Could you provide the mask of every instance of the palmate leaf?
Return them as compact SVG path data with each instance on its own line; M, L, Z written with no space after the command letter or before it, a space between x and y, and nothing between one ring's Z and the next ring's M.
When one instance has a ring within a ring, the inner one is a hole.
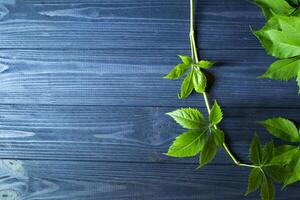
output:
M194 156L200 152L202 150L206 140L206 133L208 129L206 128L201 128L203 129L195 130L190 130L178 136L170 147L167 154L168 156L177 157L189 157Z
M255 35L260 41L263 46L269 54L278 58L289 58L300 55L300 40L299 36L300 26L300 21L299 17L289 17L276 15L271 19L268 22L261 30L254 32Z
M271 18L274 14L289 15L293 12L294 9L293 8L287 1L283 0L255 0L255 2L262 10L264 14L267 19Z
M300 141L299 132L297 128L294 123L286 119L282 118L273 118L264 121L258 122L262 125L268 130L268 132L276 137L286 141L293 142L298 142Z
M179 109L172 112L167 113L167 115L171 116L174 120L184 128L191 129L199 129L203 127L206 123L204 118L202 114L199 110L191 108L181 108L183 109Z
M274 56L281 59L273 63L269 68L263 75L259 76L259 78L268 78L276 80L281 80L286 81L298 76L297 81L299 80L300 60L300 17L296 17L275 15L276 16L272 17L264 27L258 31L254 32L255 35L259 40L262 45L270 55ZM298 84L298 85L300 89L300 85Z

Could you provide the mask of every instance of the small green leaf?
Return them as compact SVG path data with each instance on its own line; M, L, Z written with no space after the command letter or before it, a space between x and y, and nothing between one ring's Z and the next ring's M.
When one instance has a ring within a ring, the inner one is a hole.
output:
M216 62L213 62L205 60L203 60L199 61L197 64L196 62L196 66L200 67L201 68L208 69L212 67L215 63Z
M277 137L283 140L293 142L298 142L300 141L299 134L298 130L294 123L286 119L282 118L273 118L263 121L261 121L260 124L264 126L268 131L270 133L276 137Z
M179 97L179 98L184 99L182 98L187 98L192 92L194 87L193 86L193 76L194 70L192 70L186 77L183 81L181 87L181 91Z
M276 148L275 149L275 154L270 164L273 165L281 165L283 166L289 164L294 157L297 153L298 152L298 148L297 146L287 145L283 145Z
M272 182L269 178L264 175L263 177L261 189L261 194L262 200L274 200L275 192L274 184Z
M223 118L223 114L221 109L220 106L219 106L217 101L215 101L213 106L209 115L209 120L211 124L212 125L216 125L221 122L222 118Z
M268 173L268 175L269 175L276 181L280 183L284 183L284 182L287 178L289 176L290 172L287 168L279 165L274 165L276 166L270 166L266 167L266 169Z
M300 25L298 17L276 16L269 20L267 24L260 30L254 33L268 53L269 54L278 58L289 58L294 57L300 55L300 41L299 39Z
M170 147L167 154L168 156L179 157L189 157L194 156L200 152L202 150L205 143L206 137L207 128L203 128L199 130L190 130L178 136Z
M178 79L180 78L188 71L189 67L190 66L186 66L185 64L178 64L177 66L173 68L169 74L164 77L164 78L174 80L174 79Z
M198 69L196 68L194 69L193 78L193 82L194 88L196 92L201 93L205 92L206 84L207 84L207 80L205 74Z
M219 148L222 147L222 146L224 142L224 132L222 130L218 129L212 129L213 134L212 135L215 145Z
M191 129L199 129L203 127L206 123L204 118L202 114L199 110L191 108L182 108L166 114L170 116L174 119L174 120L184 128Z
M257 135L255 134L252 140L252 142L250 148L250 159L253 163L258 165L261 164L262 160L261 144L259 139Z
M249 176L248 182L248 186L247 191L245 195L247 195L253 192L254 192L261 186L263 178L263 175L260 169L256 168L253 168L250 173Z
M290 173L286 178L284 182L284 187L293 183L299 180L300 180L300 153L298 150L297 154L295 154L293 158L289 164L287 166L290 171Z
M264 146L262 154L262 164L264 165L268 163L273 159L274 155L274 144L272 141L268 143Z
M300 58L299 56L297 57L279 60L273 63L268 69L265 73L258 77L259 78L267 78L275 80L279 80L286 81L291 79L297 76L300 69Z
M203 148L200 158L200 167L202 167L211 162L215 156L217 152L218 148L215 144L214 141L213 137L214 136L210 135L206 143Z
M179 55L180 59L181 59L182 63L188 66L191 66L193 63L193 59L190 57L182 55Z

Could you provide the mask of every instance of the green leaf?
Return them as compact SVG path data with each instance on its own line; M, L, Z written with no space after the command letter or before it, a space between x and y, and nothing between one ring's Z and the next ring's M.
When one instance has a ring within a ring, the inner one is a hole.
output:
M273 63L268 69L265 73L258 77L259 78L269 78L275 80L281 80L286 81L291 79L297 76L300 69L300 57L293 57L295 58L291 58L279 60Z
M264 121L258 122L262 125L268 130L268 132L277 137L283 140L293 142L298 142L300 141L299 134L298 130L294 123L286 119L282 118L273 118Z
M213 62L205 60L203 60L199 61L197 64L196 62L196 66L200 67L201 68L208 69L212 67L215 63L216 62Z
M193 63L193 59L190 57L182 55L179 55L180 59L181 59L182 63L188 66L191 66Z
M272 141L268 143L264 146L262 154L262 164L264 165L268 163L273 159L274 155L274 145L273 141Z
M213 106L209 115L209 120L211 124L212 125L216 125L221 122L222 118L223 118L223 114L221 109L220 106L219 106L217 101L215 101Z
M274 184L272 182L269 178L264 175L263 178L261 189L261 194L262 200L274 200L275 192Z
M210 135L206 143L203 148L200 158L200 167L202 167L211 162L215 156L217 152L218 148L215 144L214 141L213 137L214 136Z
M286 167L278 165L274 165L276 166L269 166L265 168L267 171L269 176L270 176L276 181L280 183L284 183L284 182L290 174L290 172Z
M173 80L176 79L181 78L188 70L189 68L190 67L184 64L179 64L173 68L169 74L164 77L164 78Z
M264 14L267 19L271 18L274 14L289 15L293 12L294 9L284 0L255 0L255 2L262 10Z
M218 129L212 129L213 134L212 135L215 145L219 148L222 147L222 146L224 142L224 132L222 130Z
M183 109L179 109L172 112L167 113L167 115L171 116L174 120L184 128L191 129L199 129L204 127L206 123L204 118L202 114L199 110L191 108L181 108Z
M247 195L251 193L256 191L261 185L262 184L263 176L261 170L257 168L253 168L250 173L249 176L248 182L248 186L247 191L245 195Z
M255 36L259 39L261 43L269 54L278 58L289 58L294 57L300 55L300 41L299 37L300 27L300 21L298 17L275 16L271 19L268 22L261 30L254 32Z
M300 153L298 150L297 154L295 154L292 160L289 164L288 166L287 166L290 171L290 173L286 178L284 182L284 187L286 187L286 186L296 182L296 181L300 180Z
M182 99L185 98L187 98L192 92L194 87L193 86L193 80L192 82L194 70L192 70L186 77L183 81L181 87L181 91L179 96L178 97Z
M276 150L275 151L274 156L270 164L273 165L281 165L283 166L289 164L297 153L298 152L298 148L297 146L289 145L283 145L278 147L274 149Z
M205 92L206 84L207 84L207 80L205 74L198 69L196 68L194 69L193 78L193 82L194 88L196 92L201 93Z
M252 140L252 142L250 148L250 159L253 163L258 165L261 164L262 160L261 144L259 139L257 135L255 134Z
M205 143L206 137L207 128L203 128L200 130L190 130L178 136L170 147L167 154L168 156L179 157L189 157L194 156L200 152L202 150Z

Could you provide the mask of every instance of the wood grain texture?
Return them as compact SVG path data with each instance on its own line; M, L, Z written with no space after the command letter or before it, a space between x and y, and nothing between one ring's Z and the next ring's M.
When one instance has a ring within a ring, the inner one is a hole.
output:
M189 165L160 164L148 163L123 163L95 162L37 161L28 161L0 160L0 174L5 176L5 178L0 178L1 185L0 190L0 195L5 197L4 200L11 200L15 199L28 200L40 200L49 199L62 200L69 199L80 200L84 199L97 200L131 200L149 199L162 200L198 200L224 199L245 199L244 193L247 180L248 169L238 169L234 166L208 166L200 171ZM278 194L276 199L281 200L294 200L298 199L300 194L298 189L299 185L294 185L281 192L277 190ZM246 199L257 199L256 195L252 194Z
M180 81L169 81L161 78L178 62L177 54L189 54L188 31L188 2L179 0L46 0L0 0L0 159L0 199L7 200L99 200L213 200L258 199L258 194L244 197L248 169L235 167L222 149L213 163L197 172L197 158L185 159L174 159L163 155L172 141L182 130L165 113L180 107L198 107L205 111L202 97L194 95L185 101L175 99L180 87ZM199 0L196 9L196 24L199 29L198 40L201 57L219 62L209 79L215 81L209 91L211 100L217 98L224 109L225 120L222 124L229 145L240 159L247 162L249 144L255 130L265 142L271 138L255 121L281 115L300 123L299 113L300 105L295 82L282 83L263 79L256 80L256 76L262 73L273 60L262 49L249 30L249 24L259 28L264 22L261 11L248 0L229 0L223 1ZM282 192L277 188L277 200L299 200L299 183Z
M165 1L150 0L146 2L137 0L117 1L83 1L16 1L8 5L3 3L0 10L0 48L15 48L78 49L121 49L119 48L132 49L189 49L188 36L188 4L184 1L169 0ZM240 1L233 0L221 1L213 1L205 0L200 2L196 12L198 20L197 23L201 29L201 33L199 37L199 45L201 49L256 49L261 47L250 32L249 24L258 27L262 25L263 19L261 14L258 9L253 4L246 0Z
M0 106L0 114L1 118L0 123L0 158L29 159L36 159L98 161L133 162L184 163L191 163L197 167L197 158L189 159L173 159L164 155L173 139L183 131L180 127L168 117L164 114L177 108L133 107L84 106L41 106L7 105L5 106ZM277 116L279 114L299 122L300 120L298 113L300 109L253 109L229 108L224 110L225 119L222 127L226 133L228 142L233 150L238 153L239 157L248 162L248 154L249 144L255 131L259 132L260 137L265 141L271 138L260 125L256 124L255 121ZM224 151L220 151L219 155L213 164L230 164L231 161Z
M178 100L177 95L180 88L181 81L172 81L161 78L180 61L175 55L188 53L188 51L177 51L173 50L159 51L150 49L145 51L133 50L116 50L112 51L102 50L90 50L86 51L68 50L0 50L0 80L1 84L0 95L1 102L7 104L42 104L65 105L100 105L145 106L204 106L202 97L195 95L185 100ZM217 98L223 107L278 107L300 107L297 94L297 85L295 81L285 82L271 81L267 79L256 79L267 67L273 59L265 55L264 51L244 50L207 50L201 52L205 58L217 61L219 65L210 72L214 75L209 80L215 79L213 86L209 91L211 99Z

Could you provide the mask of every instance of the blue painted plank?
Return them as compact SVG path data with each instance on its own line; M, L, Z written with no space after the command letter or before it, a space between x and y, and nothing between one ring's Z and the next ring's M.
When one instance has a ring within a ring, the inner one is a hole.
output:
M177 199L184 200L200 200L223 199L227 200L238 199L247 199L258 200L258 194L251 194L248 198L244 197L249 169L240 169L232 165L216 166L210 166L206 167L201 170L196 170L192 165L184 165L144 163L120 163L88 162L44 161L30 161L0 160L0 172L1 176L0 181L1 185L0 194L4 196L9 196L5 199L17 199L44 200L48 199L63 200L67 199L80 200L138 200L142 199L171 200ZM299 199L299 183L281 191L279 185L277 188L277 200L295 200Z
M90 50L86 51L76 50L0 50L0 80L1 84L0 91L1 102L5 104L41 104L64 105L103 105L136 106L204 106L203 99L200 95L194 95L186 100L176 99L180 88L180 81L170 81L162 78L179 60L176 54L189 54L189 51L179 51L173 50L159 51L150 49L145 51L133 50L116 50L112 51L102 50ZM215 79L213 86L209 91L211 99L218 99L223 107L300 107L297 92L297 85L295 81L285 83L263 79L255 79L258 75L264 72L273 59L265 55L264 51L250 50L207 50L199 52L206 58L217 61L219 65L211 71Z
M178 163L192 163L196 168L197 164L197 158L193 159L173 159L163 155L167 150L174 138L184 131L168 117L164 114L177 108L135 107L84 106L10 105L0 105L0 158L54 160L111 161L116 162ZM268 109L224 108L224 121L221 126L226 133L226 139L233 150L243 160L248 161L248 151L250 142L255 131L259 132L261 138L264 142L271 138L261 126L255 123L256 121L281 115L300 122L299 109ZM229 164L231 161L224 151L221 151L213 164ZM201 109L205 115L205 109Z
M117 49L121 48L129 49L143 49L147 48L154 49L189 49L188 34L189 26L188 22L189 16L188 1L183 1L173 0L163 1L151 0L146 2L137 0L117 1L107 1L109 0L97 1L28 1L21 0L10 4L1 4L0 17L0 48L8 48L71 49ZM199 2L196 10L197 18L197 26L201 28L199 36L199 47L202 49L256 49L261 48L256 40L250 32L249 24L258 27L263 23L262 15L258 8L251 3L245 0L210 1L207 0Z

